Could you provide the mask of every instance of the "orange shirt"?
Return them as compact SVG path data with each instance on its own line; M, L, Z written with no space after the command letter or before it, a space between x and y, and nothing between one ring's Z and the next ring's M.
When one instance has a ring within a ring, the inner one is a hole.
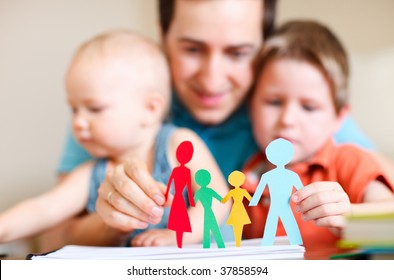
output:
M385 184L394 192L394 187L389 177L382 167L370 152L350 144L336 145L330 140L312 159L311 161L298 163L289 168L298 174L304 186L317 181L334 181L339 183L348 195L351 203L361 203L367 186L371 181L378 180ZM261 238L263 235L265 223L268 214L269 206L269 191L266 187L258 205L246 207L252 223L244 227L244 238ZM294 210L294 203L290 202L291 207L297 222L305 245L311 244L333 242L339 239L326 228L317 226L311 221L303 221L300 214ZM260 153L253 156L250 161L246 164L243 171L246 176L246 180L243 186L252 196L258 184L262 173L274 167L266 159L264 154ZM279 221L277 232L277 236L286 235L283 225Z

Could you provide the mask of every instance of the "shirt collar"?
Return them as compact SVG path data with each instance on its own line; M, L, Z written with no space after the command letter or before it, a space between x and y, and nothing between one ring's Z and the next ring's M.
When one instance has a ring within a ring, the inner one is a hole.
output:
M305 162L296 163L295 165L290 167L293 171L299 174L303 174L309 172L309 169L312 168L321 167L319 168L325 169L329 168L331 164L332 154L333 149L335 145L332 139L330 138L318 152L309 160Z
M215 125L205 125L198 122L181 102L177 96L175 92L173 92L172 97L173 95L171 107L170 121L178 126L183 127L187 127L197 132L208 129L215 130L220 130L222 134L227 132L234 133L235 128L245 126L250 126L250 120L248 110L247 102L245 102L232 114L223 122L219 124Z

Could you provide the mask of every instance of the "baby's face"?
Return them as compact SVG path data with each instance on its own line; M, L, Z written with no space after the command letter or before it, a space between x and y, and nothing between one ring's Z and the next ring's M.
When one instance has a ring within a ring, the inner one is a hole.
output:
M73 113L72 118L73 128L73 132L78 142L92 154L97 157L107 157L118 156L141 140L144 137L139 137L142 124L142 115L143 101L138 89L135 86L131 71L132 67L120 60L86 59L79 59L71 66L66 79L67 98Z
M251 107L252 113L253 131L258 144L262 150L273 140L277 138L283 138L289 140L294 146L295 153L292 163L307 160L317 152L333 134L340 124L340 119L336 113L329 84L323 74L315 67L309 63L286 59L270 61L258 78L256 89L253 96Z

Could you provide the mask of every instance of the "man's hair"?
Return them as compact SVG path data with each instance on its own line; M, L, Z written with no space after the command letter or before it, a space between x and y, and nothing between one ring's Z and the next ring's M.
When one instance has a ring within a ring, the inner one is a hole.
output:
M263 5L263 28L262 26L263 34L263 38L268 38L272 33L274 29L275 18L276 12L276 6L277 0L260 0L263 1ZM174 14L176 2L178 0L159 0L159 17L161 29L162 33L165 35L168 31L170 27ZM209 0L212 1L214 0Z
M302 21L293 20L286 23L280 26L265 43L258 57L256 67L256 80L259 77L267 64L276 59L291 59L310 63L320 70L329 82L333 98L335 108L337 113L348 103L348 90L349 66L346 52L342 44L332 31L326 26L318 22L306 20Z

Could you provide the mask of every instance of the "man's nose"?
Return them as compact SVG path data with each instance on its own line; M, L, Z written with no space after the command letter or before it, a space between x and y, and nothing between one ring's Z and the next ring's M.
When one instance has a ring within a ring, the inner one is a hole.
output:
M223 57L219 54L213 53L215 54L210 54L205 57L201 66L199 77L199 82L202 90L207 94L217 94L225 91L228 83L227 80L227 75L225 63Z

